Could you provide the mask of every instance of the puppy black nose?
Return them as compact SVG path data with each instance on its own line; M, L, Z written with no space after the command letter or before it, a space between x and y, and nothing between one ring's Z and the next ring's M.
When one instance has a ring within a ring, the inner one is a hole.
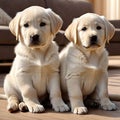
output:
M35 34L37 35L32 36L33 41L38 41L39 39L39 35Z
M97 37L98 36L94 35L90 37L90 44L92 45L97 44Z
M30 39L32 44L38 44L39 42L39 35L37 34L30 37Z

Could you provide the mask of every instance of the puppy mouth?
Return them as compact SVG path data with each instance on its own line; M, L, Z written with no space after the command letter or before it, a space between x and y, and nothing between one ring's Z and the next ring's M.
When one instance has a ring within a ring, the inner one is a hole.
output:
M89 37L89 44L87 46L83 46L87 49L90 48L94 49L100 47L100 45L98 41L99 41L97 35L93 35Z
M47 44L45 42L41 42L40 40L38 41L34 41L29 43L28 47L34 48L38 48L43 47Z
M87 49L91 48L95 48L93 49L100 47L100 45L98 44L91 44L93 45L83 46L83 47Z
M30 46L35 46L40 45L40 41L34 41L30 43Z
M32 42L27 46L32 47L40 46L40 42Z

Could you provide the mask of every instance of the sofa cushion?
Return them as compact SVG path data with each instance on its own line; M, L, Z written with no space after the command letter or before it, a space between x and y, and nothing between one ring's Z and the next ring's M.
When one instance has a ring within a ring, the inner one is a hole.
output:
M8 26L0 26L0 45L14 45L18 42L14 39L17 39L15 37L10 31Z
M13 59L15 56L14 51L14 47L16 46L8 45L4 45L6 46L0 45L0 63L2 63L2 61L6 61L7 62L9 60L13 60Z
M75 18L81 16L81 15L86 13L89 12L93 12L93 7L91 3L86 1L87 0L46 0L47 6L48 8L52 8L52 10L61 16L64 22L63 25L62 29L65 30L68 25L72 22L73 18Z

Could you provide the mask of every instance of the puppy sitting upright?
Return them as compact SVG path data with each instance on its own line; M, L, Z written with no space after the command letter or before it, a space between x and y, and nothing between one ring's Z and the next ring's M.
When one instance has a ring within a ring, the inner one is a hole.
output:
M112 37L114 34L114 29L113 25L108 22L103 16L100 16L96 14L91 13L87 13L78 18L74 19L73 21L68 27L65 32L65 36L71 41L66 48L63 49L60 54L61 68L60 66L61 72L61 84L63 93L67 92L70 100L72 112L76 114L83 114L88 112L88 111L83 102L83 99L87 96L92 94L94 98L95 99L99 100L102 109L107 110L115 110L116 108L115 104L110 101L108 97L108 75L107 71L108 63L108 54L105 48L105 43L109 41Z
M50 95L50 98L52 106L55 111L61 111L59 112L68 111L68 107L63 101L61 97L61 93L59 83L59 73L58 75L59 70L59 66L58 47L53 40L57 32L58 32L62 25L62 19L50 9L45 9L41 7L37 6L32 6L18 13L12 21L11 21L9 26L11 31L16 37L16 39L20 41L19 42L15 49L16 56L13 63L10 73L6 76L4 84L4 90L6 95L8 99L8 104L7 109L11 112L17 111L20 106L20 110L24 110L26 107L31 112L35 113L44 111L44 107L40 104L39 99L46 95L47 91ZM23 102L19 104L22 100Z

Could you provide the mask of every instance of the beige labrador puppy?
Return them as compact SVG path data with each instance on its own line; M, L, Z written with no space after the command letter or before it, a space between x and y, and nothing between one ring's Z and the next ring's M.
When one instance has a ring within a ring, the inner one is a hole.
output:
M9 26L11 31L16 37L16 39L20 41L19 42L15 49L15 52L16 56L13 63L10 73L6 76L4 84L4 90L8 100L8 104L7 109L11 112L17 111L20 106L20 110L24 110L26 107L31 112L35 113L42 112L44 111L44 107L40 104L39 99L43 98L46 94L48 92L50 96L50 100L53 108L56 111L61 111L59 112L67 111L69 110L68 106L64 103L61 97L61 94L59 80L59 64L58 47L53 40L57 32L58 32L62 25L62 19L50 9L45 9L41 7L37 6L32 6L18 13L12 21L11 21ZM21 103L19 102L24 101Z
M96 14L91 13L87 13L78 18L74 19L73 21L68 27L65 32L65 36L71 41L66 48L61 51L60 55L61 65L60 70L61 68L61 84L63 92L68 92L69 100L70 98L71 108L72 112L76 114L83 114L88 112L88 111L83 102L83 100L85 97L94 93L94 97L95 99L99 99L100 104L102 109L107 110L114 110L116 109L116 105L109 100L108 95L108 75L107 71L108 63L108 53L105 48L105 43L109 41L112 37L114 34L114 29L113 25L108 22L103 16L100 16Z

